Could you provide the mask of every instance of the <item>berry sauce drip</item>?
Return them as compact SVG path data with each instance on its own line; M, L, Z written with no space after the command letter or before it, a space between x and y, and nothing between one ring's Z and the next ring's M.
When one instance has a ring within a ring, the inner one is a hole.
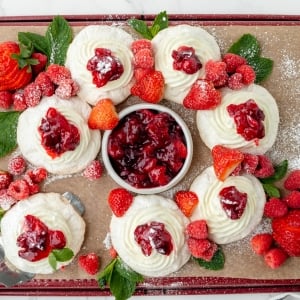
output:
M179 70L184 72L187 74L193 74L197 72L197 71L201 69L202 65L198 57L196 56L194 48L186 46L182 46L177 49L179 50L174 50L172 51L173 65L174 70Z
M134 232L135 241L140 245L142 251L145 256L150 256L154 248L158 253L164 255L169 255L173 249L172 238L169 232L165 228L164 224L159 222L154 222L154 221L150 223L137 226Z
M244 103L242 103L237 105L233 104L228 105L227 108L230 117L233 117L236 125L237 133L243 136L246 141L262 139L265 135L265 130L263 122L265 118L264 112L260 109L253 99L250 99Z
M147 109L143 109L132 113L123 118L112 132L108 141L108 153L113 167L120 177L133 186L137 188L148 188L166 185L176 176L183 166L187 153L185 138L181 128L172 116L166 113Z
M41 220L36 217L32 215L26 215L24 224L23 231L17 238L17 246L21 248L18 252L18 255L22 258L27 260L33 262L40 260L49 256L50 252L54 249L60 249L64 248L66 244L66 240L64 235L62 231L56 230L50 230Z
M95 48L95 55L89 60L87 64L87 68L92 74L93 82L97 87L101 87L105 85L110 81L116 80L116 79L120 78L124 71L124 67L118 58L112 55L112 53L109 49L103 48Z
M222 207L228 217L233 220L239 219L242 215L245 209L247 202L247 194L239 191L238 190L235 186L229 186L222 189L219 194Z
M58 157L62 154L67 151L72 151L76 149L80 142L80 135L79 131L75 125L70 124L66 118L54 108L50 107L47 112L45 117L41 119L41 123L38 129L41 136L41 143L47 152L50 157L54 158Z

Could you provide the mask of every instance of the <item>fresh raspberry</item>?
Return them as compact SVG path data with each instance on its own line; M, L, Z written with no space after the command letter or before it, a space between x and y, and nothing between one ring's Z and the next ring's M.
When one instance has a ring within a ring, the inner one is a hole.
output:
M275 171L272 163L270 159L265 155L258 155L258 165L253 175L259 178L265 178L273 175Z
M44 70L47 64L48 59L46 55L42 53L37 52L33 52L35 53L32 53L31 58L35 59L39 62L37 64L33 65L31 65L32 71L35 76L37 75Z
M151 68L146 69L142 68L135 68L134 71L134 78L138 81L140 81L142 78L143 77L149 73L151 73L153 69Z
M190 217L191 216L199 201L198 198L197 194L191 191L187 191L181 190L183 191L177 191L175 195L175 201L179 208L186 217Z
M9 195L8 196L7 189L0 189L0 208L1 208L6 211L7 210L13 205L17 202L17 200Z
M205 79L211 81L212 81L215 87L221 87L226 85L228 80L228 75L226 71L226 64L224 63L226 62L209 60L205 65L205 71L206 75Z
M238 67L242 65L247 64L247 60L243 57L240 56L236 54L230 53L226 53L223 57L222 61L225 62L226 66L226 71L230 74L235 73L237 68Z
M143 49L141 49L135 54L134 59L134 67L137 68L145 68L143 69L153 68L154 66L154 59L153 54L151 49L145 48Z
M0 109L9 109L13 103L12 96L12 94L8 91L0 91Z
M230 76L229 75L228 82L228 87L233 90L238 90L242 88L243 88L243 78L242 74L238 73L235 73Z
M250 241L252 249L256 254L261 255L265 255L270 249L273 243L273 238L272 234L268 233L259 233L261 234L257 234L251 238L251 241Z
M296 170L291 171L287 177L284 182L284 188L288 190L295 190L300 189L300 169Z
M202 79L197 79L184 99L183 102L184 107L195 110L202 110L213 109L217 107L220 103L221 101L221 94L219 90L216 90L212 82Z
M42 167L38 167L38 168L28 170L26 173L31 179L33 182L34 183L38 184L42 182L47 178L48 174L47 170L46 169Z
M25 170L27 166L27 164L25 160L21 155L17 155L17 156L10 158L8 162L8 169L9 173L13 174L14 175L20 175L25 172Z
M208 231L207 222L204 220L195 220L188 224L185 231L188 236L197 239L207 239L208 237Z
M72 85L67 82L66 81L62 81L56 89L55 91L55 95L62 99L64 99L66 100L71 98L72 94Z
M116 258L118 255L118 254L115 248L114 247L110 247L109 250L109 254L112 259Z
M29 194L32 195L38 193L40 190L40 188L38 184L34 182L28 173L26 173L25 175L24 173L23 179L26 181L29 188Z
M279 267L287 260L288 256L285 251L279 248L272 248L265 254L264 258L265 262L270 268L275 269Z
M241 165L242 165L242 169L248 174L254 174L256 169L257 169L258 164L259 160L258 156L253 154L248 153L244 153L244 158Z
M95 253L89 253L85 255L80 255L78 259L79 266L86 272L90 275L94 275L99 272L100 266L100 260L99 256Z
M24 88L24 94L25 102L28 107L33 107L39 104L41 100L42 96L42 91L39 85L34 82L33 82L29 84Z
M22 90L17 90L12 96L13 102L13 106L14 110L18 111L22 111L26 109L27 107L26 101L25 100L24 91Z
M55 90L55 87L49 76L48 76L46 72L40 72L36 78L35 81L36 84L38 84L42 92L43 97L44 96L48 96L49 97L53 95Z
M192 256L196 258L200 258L206 261L211 261L218 247L215 243L207 239L201 239L189 238L187 239L187 243L190 253L191 251Z
M102 172L103 172L102 166L99 160L93 160L85 169L83 172L83 176L87 178L87 179L94 180L98 179L102 176Z
M70 70L63 66L56 64L53 64L49 65L46 71L47 75L49 76L51 80L54 84L58 85L66 79L71 79L71 74Z
M236 73L242 74L242 80L243 84L248 85L254 83L254 82L256 78L256 74L254 70L250 65L245 64L238 67L237 66Z
M300 191L296 190L292 191L287 195L287 196L283 198L283 200L287 205L289 208L296 209L300 209Z
M8 195L16 199L17 200L22 200L28 198L28 197L30 194L30 190L27 182L23 179L19 179L14 181L9 185L7 192Z
M108 196L108 203L111 209L115 216L120 217L124 215L131 205L133 201L133 197L131 193L125 189L123 188L116 188L112 190L111 190Z
M281 217L287 214L288 210L288 208L287 203L278 198L272 197L266 202L264 209L264 216L270 218L276 218Z
M150 49L150 50L152 49L152 45L150 40L144 39L140 39L133 41L131 45L131 49L133 53L134 54L135 54L142 49Z
M7 189L10 184L13 180L13 176L8 171L0 170L0 190L5 189Z

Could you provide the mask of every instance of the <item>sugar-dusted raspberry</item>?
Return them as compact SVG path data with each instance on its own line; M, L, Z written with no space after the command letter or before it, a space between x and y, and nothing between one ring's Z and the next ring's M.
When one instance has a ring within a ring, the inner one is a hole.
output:
M71 97L76 95L79 90L79 86L77 82L76 82L72 79L66 79L62 81L61 82L58 86L55 91L55 93L59 98L64 99L66 100L71 98Z
M270 159L270 158L265 155L258 155L258 165L253 175L259 178L265 178L273 175L275 171L272 163Z
M13 205L17 202L17 200L9 195L8 196L7 189L1 189L0 192L0 207L4 210L6 211L7 210Z
M35 80L35 83L39 85L43 96L47 96L49 97L53 95L54 94L55 88L54 84L49 77L46 72L43 72L39 73Z
M243 57L240 56L236 54L230 53L226 53L223 57L223 62L225 62L227 67L226 66L226 71L231 74L236 72L237 67L241 66L242 65L247 64L247 60Z
M38 184L45 180L47 178L48 174L47 170L46 169L42 167L38 167L38 168L27 170L26 175L28 175L31 179L33 182Z
M221 87L226 85L228 80L228 75L226 71L226 63L221 61L216 61L210 60L205 64L206 80L212 81L215 87Z
M134 66L140 68L145 68L145 69L149 68L153 68L154 64L154 59L153 54L151 49L146 48L138 50L134 57Z
M24 96L26 104L29 107L33 107L39 104L42 97L42 91L39 85L34 82L31 83L25 87L24 92Z
M0 190L5 189L7 189L9 185L13 180L13 176L8 171L0 170Z
M26 161L25 160L20 154L9 159L8 164L8 170L11 174L16 175L20 175L24 173L26 169L27 165Z
M242 74L242 80L243 84L248 85L254 83L256 76L256 74L253 68L249 65L248 65L245 64L238 67L237 66L236 73Z
M131 49L134 54L136 54L139 50L144 49L152 49L152 45L150 40L144 39L137 39L139 40L135 40L131 45Z
M69 69L64 66L63 66L56 64L53 64L49 65L46 71L47 75L49 76L51 80L54 84L58 85L63 81L66 79L71 79L71 73Z
M9 106L11 106L13 102L12 98L12 94L8 91L0 91L0 110L1 108L3 109L7 109L11 107Z
M30 176L26 173L23 177L23 179L27 182L29 189L29 194L32 195L38 193L40 190L39 184L35 183Z
M244 85L243 84L243 78L242 74L238 73L235 73L230 76L229 75L228 82L228 87L233 90L237 90L241 89Z
M24 91L22 90L17 90L12 96L13 102L13 106L14 110L18 111L22 111L26 109L27 107L26 101L25 100Z
M27 198L30 194L30 189L26 180L24 179L18 179L10 183L7 192L7 194L17 200L22 200Z
M100 178L102 175L103 170L100 161L96 160L94 160L87 166L83 172L83 176L91 180L95 180Z

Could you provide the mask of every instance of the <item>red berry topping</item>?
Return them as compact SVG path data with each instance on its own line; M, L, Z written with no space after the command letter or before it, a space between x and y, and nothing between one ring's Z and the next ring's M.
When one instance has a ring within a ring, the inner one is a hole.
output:
M46 72L43 72L39 73L35 80L35 83L40 87L43 96L47 96L49 97L53 95L55 90L55 88L54 84L49 77Z
M59 85L59 84L67 79L71 79L71 74L70 70L63 66L56 64L52 64L50 65L49 65L46 71L47 75L49 76L51 80L54 84Z
M134 67L137 68L150 69L154 67L154 59L153 54L151 49L145 48L144 49L140 49L134 56Z
M0 208L6 211L7 210L9 210L11 206L15 204L17 201L14 197L10 196L7 192L7 189L0 189Z
M99 179L102 175L103 169L102 171L102 166L99 160L94 160L87 166L83 172L83 176L87 178L87 179L94 180Z
M270 158L265 155L258 155L258 165L253 175L259 178L265 178L270 176L274 174L275 171L272 163L270 159Z
M278 198L272 197L271 197L265 205L264 210L264 216L270 218L276 218L281 217L287 214L288 210L288 207L286 203Z
M273 238L272 234L268 233L260 233L262 234L257 234L251 238L251 245L252 249L255 253L259 255L263 255L267 253L270 249L273 243Z
M197 72L197 71L201 69L202 65L198 57L196 56L194 48L186 46L182 46L175 50L172 51L173 65L174 70L177 70L185 72L187 74L193 74Z
M27 166L27 164L24 158L20 155L13 157L9 159L8 164L8 169L9 173L13 174L14 175L20 175L25 172L25 170Z
M241 218L246 207L247 203L247 197L248 199L247 193L240 192L235 186L229 186L224 188L219 192L219 193L221 205L226 214L230 219L235 220Z
M112 53L109 49L101 48L95 48L95 55L89 60L87 64L87 68L92 74L93 82L97 87L101 87L105 85L110 81L116 80L121 77L124 71L124 68L120 60L115 56Z
M24 91L22 90L18 90L12 95L13 105L14 110L18 111L22 111L26 109L27 107L26 101L25 100Z
M213 83L209 81L203 79L199 79L195 81L190 90L183 100L183 103L184 107L195 110L200 110L213 109L217 107L220 103L221 101L221 95L220 91L216 90Z
M295 190L293 191L292 191L285 197L283 199L289 208L296 209L300 209L300 191L296 190Z
M231 104L227 106L227 110L229 114L229 116L233 118L236 126L237 133L243 136L246 141L249 141L255 139L262 139L265 135L265 130L263 122L265 118L264 112L260 109L254 100L250 99L244 103L238 104Z
M111 190L108 196L108 203L111 209L115 216L120 217L124 215L131 205L133 201L133 197L131 193L125 189L121 188L118 188Z
M238 90L242 88L243 88L243 78L242 74L238 73L233 73L235 74L230 75L228 79L228 83L227 84L230 89L234 90Z
M51 230L38 218L32 215L26 215L24 220L23 231L17 238L17 244L21 249L18 253L20 257L27 260L32 262L40 260L49 256L50 252L54 249L60 249L64 248L66 244L66 240L63 232L56 230Z
M223 57L223 62L225 62L226 66L226 71L231 74L231 73L235 73L237 68L238 67L242 65L247 64L247 60L243 57L240 56L236 54L230 53L226 53Z
M188 238L187 243L189 250L191 253L193 257L202 259L206 261L211 261L214 255L218 248L218 246L213 242L207 239L202 239Z
M242 80L243 84L248 85L254 83L254 82L256 78L256 74L253 68L249 65L248 65L245 64L238 67L237 66L236 73L240 73L242 76Z
M7 171L0 170L0 190L5 189L7 189L10 184L13 180L13 178L12 174L11 174Z
M299 189L300 190L300 169L291 171L287 177L284 182L284 188L290 190L295 190Z
M144 39L137 39L139 40L135 40L131 45L131 49L134 54L135 54L142 49L147 49L151 50L152 49L152 45L150 40Z
M41 142L43 146L49 155L53 158L57 157L67 151L75 150L77 146L80 142L80 133L76 126L72 124L60 113L54 108L49 108L45 116L41 121L41 124L38 129L41 136Z
M9 109L13 103L12 94L8 91L1 91L0 89L0 109Z
M33 82L29 84L24 88L24 94L25 102L28 107L33 107L39 104L41 100L42 96L42 91L39 85L34 82Z
M197 194L191 191L185 191L181 190L183 191L177 191L175 195L175 201L179 208L186 217L190 217L199 202L199 200Z
M288 256L285 251L279 248L272 248L265 254L264 258L265 262L269 267L273 269L277 269L279 267L287 260Z
M80 255L78 259L78 263L81 268L88 274L90 275L94 275L99 272L100 266L100 260L99 256L95 253L89 253L85 255Z
M226 69L226 63L221 61L217 61L209 60L205 65L205 71L206 75L205 79L209 81L212 81L215 87L222 87L226 85L228 80L228 75Z
M173 249L172 238L170 234L166 229L163 223L153 221L148 224L138 225L134 232L135 241L140 245L142 251L145 256L150 256L154 248L158 253L164 255L170 255Z
M197 239L207 239L208 237L208 231L207 222L204 220L195 220L197 221L193 221L187 225L186 230L185 230L187 235L190 237Z
M7 193L10 196L16 199L17 200L22 200L28 198L30 194L30 189L26 180L22 179L19 179L12 182L11 183L8 188Z

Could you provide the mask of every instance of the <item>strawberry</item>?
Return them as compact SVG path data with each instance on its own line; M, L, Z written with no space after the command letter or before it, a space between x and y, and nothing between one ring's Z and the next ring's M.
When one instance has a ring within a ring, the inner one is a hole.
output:
M295 190L300 189L300 169L295 170L291 171L287 177L284 182L284 188L288 190Z
M203 79L197 79L192 86L190 90L183 100L183 103L184 107L195 110L202 110L213 109L217 107L220 103L221 101L221 95L220 91L215 89L214 84L210 81Z
M264 216L270 218L276 218L281 217L287 214L288 210L288 207L286 203L278 198L272 197L266 203L264 207Z
M288 257L288 255L282 249L278 248L272 248L265 254L264 258L265 262L270 268L275 269L279 267L285 262Z
M151 68L146 68L148 69L142 68L135 68L134 71L134 78L138 81L140 81L142 78L143 77L149 73L151 73L153 69Z
M13 103L12 94L8 91L1 91L0 89L0 109L9 109L10 107Z
M222 60L226 65L226 71L229 73L235 73L237 68L242 65L247 64L247 60L243 57L240 56L236 54L231 53L227 53L223 56Z
M99 160L93 160L84 170L82 175L88 179L91 180L95 180L100 178L102 174L103 170L102 171L102 166Z
M108 203L111 209L115 216L120 217L124 215L131 205L133 201L133 197L131 193L125 189L123 188L116 188L112 190L111 190L108 196Z
M272 221L273 237L276 242L282 249L286 251L288 255L293 256L300 256L300 210L291 210L285 216L278 218L274 218Z
M208 231L207 222L204 220L195 220L188 224L185 231L188 236L193 238L200 239L207 239L208 237Z
M270 249L273 243L273 238L272 234L268 233L260 233L262 234L257 234L251 238L251 241L250 241L252 249L255 253L259 255L263 255L267 253Z
M232 149L221 145L217 145L212 148L212 151L213 165L216 176L219 180L223 181L233 172L236 167L240 165L244 158L244 154L240 151L236 149Z
M13 176L8 171L0 170L0 190L5 189L7 189L9 185L13 180Z
M270 176L274 174L275 171L272 163L270 159L265 155L258 155L258 165L253 175L259 178L265 178Z
M151 103L157 103L162 100L164 93L164 78L161 72L157 70L151 70L151 71L145 74L145 76L141 77L141 79L135 82L131 89L131 94L135 96L137 96L143 100L143 101Z
M20 54L20 48L18 44L10 41L0 43L0 91L5 91L5 90L9 91L17 89L22 88L28 84L32 78L32 74L30 70L28 65L21 68L19 67L17 58L12 58L12 55L16 55L16 56Z
M44 70L47 64L48 59L46 55L42 53L37 52L33 52L35 53L32 53L31 58L35 59L37 60L37 64L33 64L32 67L31 65L32 71L35 76Z
M92 252L85 255L80 255L78 259L79 266L87 273L90 275L94 275L99 272L100 266L100 260L99 256L95 253Z
M207 239L201 239L189 238L187 239L187 243L190 253L191 251L192 256L196 258L200 258L206 261L211 261L218 247L215 243Z
M252 154L248 153L244 153L244 159L242 163L242 169L248 174L254 174L255 171L258 165L259 159L257 155Z
M175 201L179 208L186 217L190 217L192 214L199 201L198 198L197 194L191 191L185 191L181 190L183 191L177 191L175 195Z
M286 203L289 208L296 209L300 209L300 191L296 190L292 191L287 195L287 196L283 198L284 202Z
M98 101L97 103L92 109L88 119L88 125L91 129L110 130L114 128L118 123L119 121L119 117L117 113L114 105L111 99L106 98Z

